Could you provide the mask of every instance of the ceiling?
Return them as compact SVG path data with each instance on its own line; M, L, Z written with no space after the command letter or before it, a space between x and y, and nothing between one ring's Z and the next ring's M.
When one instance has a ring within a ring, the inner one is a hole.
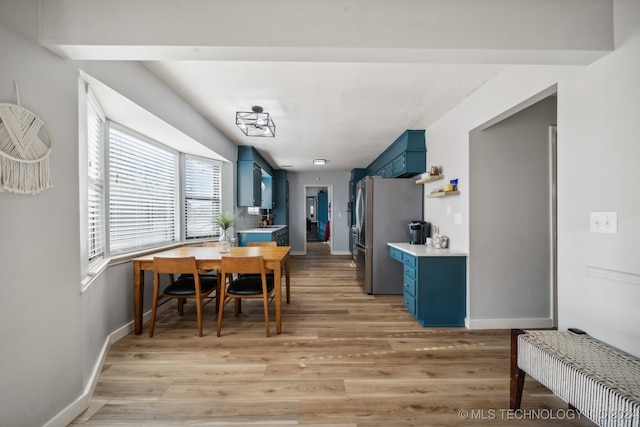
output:
M40 0L38 11L39 42L62 57L80 60L125 60L140 61L237 145L254 145L274 167L297 171L347 171L355 167L365 167L407 129L426 129L495 75L511 64L575 65L588 64L610 52L613 47L612 6L610 0L377 0L334 0L327 2L308 0L215 0L112 0L108 2L80 0ZM248 111L257 104L272 116L276 126L276 138L245 137L235 125L235 112ZM326 166L312 165L313 158L327 159Z
M285 168L292 171L327 170L349 170L355 167L365 167L407 129L425 129L441 117L504 67L500 65L351 63L192 61L156 61L144 63L150 70L177 92L232 141L239 145L254 145L275 168ZM246 137L235 124L235 111L250 111L253 105L262 106L272 117L276 126L276 138ZM327 165L314 167L312 160L316 158L327 159Z

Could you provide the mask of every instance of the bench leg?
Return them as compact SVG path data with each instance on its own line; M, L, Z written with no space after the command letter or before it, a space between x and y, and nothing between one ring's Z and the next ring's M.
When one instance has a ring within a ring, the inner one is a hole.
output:
M520 408L523 388L525 376L525 372L517 366L518 344L518 335L525 333L523 330L517 329L511 329L511 344L510 367L510 409L515 410Z

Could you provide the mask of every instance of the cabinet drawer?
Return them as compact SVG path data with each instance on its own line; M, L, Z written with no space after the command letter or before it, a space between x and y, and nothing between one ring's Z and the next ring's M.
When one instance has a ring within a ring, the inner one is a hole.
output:
M417 284L416 278L405 274L404 277L403 285L404 293L415 297L416 295L416 282Z
M417 278L417 273L415 268L412 268L406 265L404 265L403 268L403 273L405 277Z
M390 256L398 261L403 262L403 252L395 248L391 247L390 248Z
M416 316L416 299L412 296L405 292L404 295L404 305L408 312L414 317Z
M403 256L402 262L407 266L414 268L417 266L417 257L408 254L403 252L402 254Z

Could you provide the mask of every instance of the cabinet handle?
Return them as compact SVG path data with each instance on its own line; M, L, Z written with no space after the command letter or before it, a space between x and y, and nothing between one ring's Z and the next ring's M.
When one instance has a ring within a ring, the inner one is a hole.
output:
M406 283L405 282L404 287L408 287L410 286Z

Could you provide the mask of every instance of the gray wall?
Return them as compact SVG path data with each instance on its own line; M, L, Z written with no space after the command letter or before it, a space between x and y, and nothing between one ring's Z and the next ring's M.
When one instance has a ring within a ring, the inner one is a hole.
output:
M111 334L122 328L126 329L133 318L131 265L127 262L107 268L82 291L85 267L81 238L83 181L79 176L79 76L82 69L157 116L235 163L236 148L202 117L138 62L83 62L64 60L42 48L35 42L5 27L5 14L0 12L0 98L1 102L16 103L14 80L19 80L21 105L43 119L53 139L53 150L50 159L54 187L36 195L22 195L5 192L0 193L0 269L2 276L0 287L8 297L0 299L0 412L2 425L15 426L65 425L88 404L88 390ZM232 178L235 174L233 164L223 166L224 185L223 206L226 211L235 198ZM37 28L37 8L25 0L21 22L24 29ZM150 296L148 287L145 307L149 307Z
M477 322L514 319L513 327L532 327L551 326L551 298L550 227L549 126L556 124L556 98L552 96L484 130L473 130L470 135L470 166L469 211L470 251L469 272L474 279L470 288L469 313Z

